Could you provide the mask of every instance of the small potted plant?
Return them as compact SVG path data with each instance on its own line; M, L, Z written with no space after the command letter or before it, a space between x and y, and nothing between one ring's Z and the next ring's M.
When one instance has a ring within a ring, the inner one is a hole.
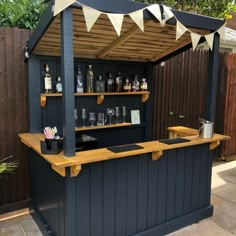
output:
M0 161L0 178L2 174L10 173L14 171L17 168L18 164L19 163L15 162L10 161L10 162L7 160L13 157L11 156L4 158L1 160Z

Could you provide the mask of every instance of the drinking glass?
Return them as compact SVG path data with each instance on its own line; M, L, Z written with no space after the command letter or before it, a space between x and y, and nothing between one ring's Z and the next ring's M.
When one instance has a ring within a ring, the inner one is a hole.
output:
M86 108L82 108L82 115L83 123L83 127L85 127L85 119L87 118L86 113Z
M107 108L106 111L107 116L109 116L109 123L111 126L112 122L112 120L111 122L112 118L112 117L115 113L115 112L114 108Z
M75 123L75 127L77 127L78 113L78 111L75 107L74 112L74 117Z
M115 111L116 121L117 125L119 123L119 119L118 121L120 115L119 108L120 107L115 107Z
M123 122L123 123L127 122L125 121L126 113L126 107L124 106L122 106L122 110Z
M91 122L91 126L94 126L94 122L96 121L96 116L95 112L90 112L89 115L89 121Z

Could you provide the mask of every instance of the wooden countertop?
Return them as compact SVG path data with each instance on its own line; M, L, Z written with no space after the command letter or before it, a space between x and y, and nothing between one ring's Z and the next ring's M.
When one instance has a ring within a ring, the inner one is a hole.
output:
M71 167L71 176L76 176L81 171L81 165L95 162L104 161L117 158L121 158L141 154L152 153L152 160L154 161L159 159L163 153L163 151L173 149L185 147L202 144L210 143L209 149L213 149L219 145L221 140L225 140L230 138L227 136L218 134L214 134L213 138L209 139L205 139L201 138L196 135L192 136L185 137L190 140L190 142L180 143L170 145L156 141L137 143L137 145L144 147L141 149L130 151L114 153L106 148L101 148L87 151L77 152L75 156L70 158L63 155L63 152L56 155L47 155L41 153L40 141L45 139L43 134L35 134L25 133L23 134L19 134L22 143L31 148L51 164L52 168L62 176L66 176L65 167Z

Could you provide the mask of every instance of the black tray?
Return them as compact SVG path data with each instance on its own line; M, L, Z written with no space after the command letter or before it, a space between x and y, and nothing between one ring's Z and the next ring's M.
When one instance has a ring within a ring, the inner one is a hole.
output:
M131 144L127 145L123 145L119 146L109 147L107 149L115 153L130 151L135 150L142 149L144 148L140 146L135 144Z
M158 141L166 144L170 144L168 145L172 144L181 143L187 142L190 142L190 140L183 138L176 138L172 139L166 139L160 140Z

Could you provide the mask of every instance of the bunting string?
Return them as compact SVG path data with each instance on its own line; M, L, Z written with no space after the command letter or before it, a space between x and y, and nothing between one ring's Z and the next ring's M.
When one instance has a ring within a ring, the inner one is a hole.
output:
M163 5L163 14L159 4L153 4L136 11L125 14L103 12L93 8L85 5L81 3L77 0L55 0L54 11L54 16L58 14L65 9L75 3L79 4L82 7L86 25L88 33L92 29L93 25L94 25L101 14L106 14L114 28L118 36L120 36L123 22L124 16L128 15L136 24L140 29L140 30L144 31L144 24L143 11L146 9L159 21L161 26L164 26L168 20L174 17L176 20L176 40L180 39L185 33L185 32L189 32L191 37L192 42L193 50L195 50L201 38L201 37L205 37L211 51L213 47L214 37L215 33L218 33L223 41L225 40L225 25L223 25L217 30L206 35L202 35L198 33L193 32L183 25L177 18L173 13L169 7Z

